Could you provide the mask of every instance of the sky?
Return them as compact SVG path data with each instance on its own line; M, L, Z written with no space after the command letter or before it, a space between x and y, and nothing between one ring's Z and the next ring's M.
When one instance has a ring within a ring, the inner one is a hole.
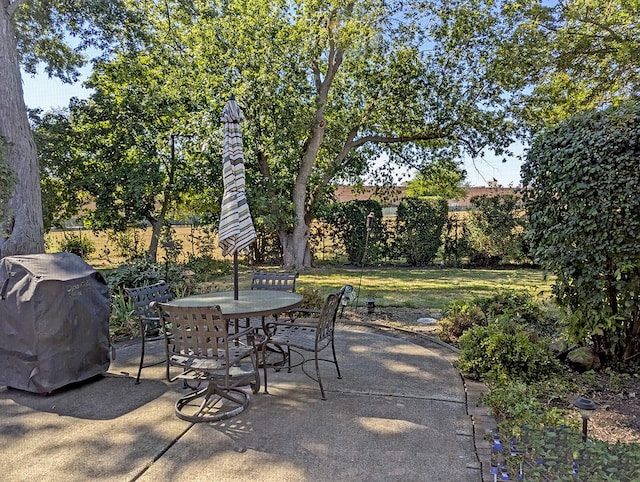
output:
M40 108L45 111L68 106L71 97L85 98L90 95L91 90L83 88L80 80L74 84L65 84L54 78L50 78L42 72L34 77L23 72L22 76L25 101L29 108ZM486 186L495 179L500 186L516 186L520 184L520 170L521 162L517 156L522 153L522 145L513 146L514 156L507 158L507 162L503 163L501 158L497 158L489 155L484 159L473 162L469 159L465 159L464 166L467 172L466 182L471 186ZM87 75L88 71L83 73Z

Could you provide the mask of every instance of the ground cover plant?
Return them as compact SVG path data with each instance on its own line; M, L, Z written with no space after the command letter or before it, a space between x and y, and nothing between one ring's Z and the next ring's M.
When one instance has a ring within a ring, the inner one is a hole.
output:
M558 318L558 312L551 312L528 292L505 290L486 297L480 297L468 302L452 302L443 311L441 338L460 347L458 367L465 376L483 380L488 388L483 400L499 422L494 435L492 461L495 470L535 480L601 480L617 481L640 480L640 430L636 394L640 384L637 374L637 366L630 365L598 371L578 372L552 348L552 341L566 336L565 328ZM600 413L593 414L587 443L581 440L580 418L573 404L578 396L585 396L595 401Z

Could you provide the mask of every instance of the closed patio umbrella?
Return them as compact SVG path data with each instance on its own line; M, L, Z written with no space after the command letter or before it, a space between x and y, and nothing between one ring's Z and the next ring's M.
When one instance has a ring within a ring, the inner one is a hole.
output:
M249 246L257 238L245 194L245 175L241 129L240 126L243 116L233 95L225 106L222 113L223 131L223 174L224 192L222 202L219 229L219 245L222 250L223 255L234 254L234 299L238 299L238 253L242 251L248 252Z

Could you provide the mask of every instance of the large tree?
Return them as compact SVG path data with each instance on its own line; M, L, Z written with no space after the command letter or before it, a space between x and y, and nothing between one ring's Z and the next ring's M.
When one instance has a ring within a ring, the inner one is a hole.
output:
M199 216L203 210L217 210L217 205L210 200L216 189L209 189L215 174L220 177L221 167L219 162L210 162L207 151L202 153L202 137L209 132L202 120L198 105L189 91L178 84L178 75L170 73L176 64L165 51L159 60L153 50L118 55L110 61L97 63L94 72L85 84L95 91L87 100L72 100L69 115L48 113L35 123L40 148L41 162L45 167L45 193L57 194L58 209L50 209L50 214L81 215L85 226L96 231L112 230L118 232L133 228L151 226L151 236L146 255L155 262L162 230L169 217L180 216L178 208L187 204L191 215ZM90 203L95 207L86 213L79 212ZM174 78L176 82L166 82L167 77Z
M326 199L337 181L359 182L363 174L373 175L372 164L382 158L386 169L396 164L418 168L438 159L457 159L463 151L477 155L489 147L500 153L509 145L513 129L505 105L505 97L492 64L500 40L499 7L485 0L387 2L379 0L337 1L278 1L234 0L217 2L194 0L189 2L169 1L145 4L144 36L120 52L137 66L143 56L161 75L152 80L160 91L169 86L190 96L189 102L201 106L201 123L217 122L223 104L232 93L238 97L247 120L243 126L247 165L248 193L253 215L266 228L278 233L286 266L299 268L311 265L310 226L320 204ZM145 88L143 76L122 85L121 90ZM101 71L91 81L99 85Z
M317 206L337 180L357 181L377 158L387 159L385 167L397 163L416 167L428 163L435 157L456 157L463 149L476 155L489 145L500 152L507 146L512 127L505 113L503 92L488 68L497 48L499 11L492 7L493 2L473 1L386 2L373 0L348 1L260 2L248 0L233 0L217 6L207 3L206 13L189 29L182 40L193 47L186 50L223 79L229 91L236 93L245 110L248 163L256 162L260 174L251 176L253 206L278 215L269 217L279 234L285 265L298 268L310 265L309 228Z
M77 68L84 60L81 51L91 45L101 49L107 48L104 39L110 38L115 31L130 32L132 25L122 25L128 21L120 1L103 2L98 0L0 0L0 148L3 152L4 161L16 177L7 207L0 222L2 229L0 240L0 257L16 254L38 253L44 251L44 238L39 171L35 144L31 133L23 94L20 65L29 73L34 73L40 63L44 64L47 73L68 81L74 80L77 75ZM77 44L73 48L65 41L69 38L77 38Z
M515 100L520 104L522 117L533 132L545 127L555 125L577 112L619 102L640 95L640 0L560 0L551 4L543 0L524 0L516 2L507 2L504 19L510 24L509 39L501 45L501 62L504 82L521 90Z

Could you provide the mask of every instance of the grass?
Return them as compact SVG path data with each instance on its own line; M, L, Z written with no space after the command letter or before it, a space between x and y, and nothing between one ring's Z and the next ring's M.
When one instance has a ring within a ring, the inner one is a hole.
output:
M373 268L348 268L322 267L301 272L296 286L308 289L317 289L323 296L345 284L351 284L356 292L360 289L360 300L373 296L377 306L415 308L439 311L449 302L455 300L471 300L479 296L489 296L504 288L527 290L537 297L544 298L550 294L552 281L544 276L542 271L534 269L473 269L451 268L403 268L395 267ZM250 284L251 271L240 272L240 287L248 288Z

